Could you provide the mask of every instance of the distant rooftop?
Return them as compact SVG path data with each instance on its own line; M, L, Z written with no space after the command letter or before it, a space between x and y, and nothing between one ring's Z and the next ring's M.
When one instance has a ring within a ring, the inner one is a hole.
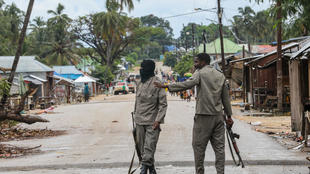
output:
M227 54L233 54L238 52L242 50L242 47L228 39L224 38L223 40L224 48L224 53ZM206 44L206 53L211 54L221 54L221 51L220 38L217 38L217 39L210 43ZM203 52L203 45L202 43L199 47L199 52Z
M52 69L46 65L36 60L35 61L35 56L21 56L16 70L17 73L32 72L51 72L54 70ZM13 56L0 56L0 67L7 68L12 68L12 65L15 57ZM1 70L0 73L3 73Z
M53 66L53 69L56 73L61 74L80 74L78 75L82 74L80 75L84 74L80 71L74 66Z

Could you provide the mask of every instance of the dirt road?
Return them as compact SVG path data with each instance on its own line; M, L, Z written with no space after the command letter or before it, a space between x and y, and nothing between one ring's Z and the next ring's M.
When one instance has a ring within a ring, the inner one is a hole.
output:
M13 159L0 159L0 173L12 174L19 173L55 173L54 169L59 173L104 173L109 174L113 173L120 174L125 173L133 152L134 148L131 132L132 126L130 113L133 109L134 103L134 94L128 95L113 96L103 100L101 97L96 100L86 104L61 106L55 109L56 114L50 114L43 116L51 121L48 123L37 123L33 125L24 125L25 127L34 128L47 128L55 130L66 130L67 134L62 136L43 139L9 142L7 143L23 146L33 146L42 145L41 149L44 153ZM295 173L304 173L308 171L305 159L305 155L297 151L290 151L278 144L271 138L262 133L253 131L248 124L236 120L234 130L242 135L239 143L242 154L247 166L246 170L233 167L233 163L227 147L226 146L227 171L230 173L243 173L252 174L266 173L267 169L273 173L282 173L289 170L288 174ZM163 125L156 155L156 164L159 168L160 173L194 173L193 162L193 154L191 144L191 137L195 103L181 101L175 97L169 97L168 108L165 125ZM213 167L214 155L210 145L207 150L206 163L212 174L216 172Z

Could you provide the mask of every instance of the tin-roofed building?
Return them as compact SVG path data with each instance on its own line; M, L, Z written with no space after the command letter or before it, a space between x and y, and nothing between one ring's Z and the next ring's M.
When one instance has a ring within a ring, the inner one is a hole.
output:
M75 80L81 76L83 76L83 73L80 71L74 66L53 66L53 70L55 71L55 74L68 79Z
M17 66L16 72L14 80L14 83L19 84L19 83L18 79L21 74L26 82L31 82L34 84L39 86L39 88L36 94L34 94L38 97L47 97L52 95L51 92L54 86L53 73L53 69L52 69L46 65L40 62L35 59L35 56L21 56ZM10 69L12 66L14 60L14 56L0 56L0 66L1 68ZM4 78L8 77L10 72L6 72L0 71L0 75ZM13 88L17 86L12 86L11 93L15 94L18 89Z

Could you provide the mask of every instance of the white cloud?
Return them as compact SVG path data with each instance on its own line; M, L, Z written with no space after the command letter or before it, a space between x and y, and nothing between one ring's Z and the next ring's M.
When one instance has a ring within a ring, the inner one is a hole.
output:
M138 17L153 14L160 17L164 17L186 13L194 11L194 8L199 8L208 9L217 7L217 0L141 0L138 2L134 0L135 9L128 15ZM58 3L64 4L65 8L64 13L68 14L71 18L75 18L80 16L105 10L105 0L36 0L33 8L32 19L36 16L42 16L46 19L50 17L47 13L47 10L55 10ZM227 25L230 18L234 15L238 14L238 7L250 6L256 11L268 8L270 5L270 1L265 1L265 3L258 5L255 3L250 3L249 0L222 0L222 6L224 10L225 17L224 15L223 23ZM217 16L214 14L206 12L202 12L185 16L166 19L169 20L174 31L175 36L178 37L183 25L187 25L190 21L191 22L207 24L211 23L204 18L208 18L217 21ZM29 0L5 0L6 3L9 4L13 2L20 8L25 11L26 11Z

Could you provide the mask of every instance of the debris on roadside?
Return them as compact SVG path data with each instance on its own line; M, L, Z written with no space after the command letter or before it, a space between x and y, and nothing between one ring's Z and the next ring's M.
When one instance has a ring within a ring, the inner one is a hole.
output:
M10 141L23 140L36 138L40 138L57 136L65 134L65 131L58 131L46 129L30 129L22 128L18 126L18 122L12 121L4 121L0 122L0 142L6 142ZM19 147L7 144L0 144L0 158L13 158L23 156L27 154L34 153L38 153L41 151L37 148L39 148L42 146L30 147L32 148L26 147Z
M38 153L41 151L38 148L42 147L40 146L42 145L30 148L20 147L19 147L6 144L0 144L0 159L3 158L13 158L23 156L27 154L34 153Z
M52 113L53 113L55 108L52 106L46 109L37 111L35 114L38 115L45 113L45 114Z
M65 131L52 130L46 129L29 129L23 128L18 125L18 122L12 121L3 121L1 122L0 123L0 142L3 142L15 140L22 140L34 138L41 138L48 137L57 136L65 134Z
M51 137L61 135L65 133L64 131L58 131L46 129L28 129L16 127L12 127L14 128L4 128L0 129L0 142L2 142L14 140L23 140L33 138L38 138Z
M253 117L257 116L255 117L264 116L273 116L273 114L271 113L257 112L244 112L244 114L242 115L247 116L255 116Z
M255 126L259 126L263 123L259 121L255 122L250 122L251 125Z
M245 103L241 102L239 103L233 103L230 105L235 106L244 107L245 105Z
M304 142L300 144L295 147L292 148L292 150L299 150L303 148L304 146Z
M303 137L299 136L295 133L291 132L291 118L288 116L273 116L275 117L263 116L259 117L255 116L246 116L242 115L244 116L234 116L234 118L247 122L255 131L263 133L268 135L272 138L274 139L280 144L287 148L292 150L296 149L301 150L302 146L298 147L303 140L304 142Z

